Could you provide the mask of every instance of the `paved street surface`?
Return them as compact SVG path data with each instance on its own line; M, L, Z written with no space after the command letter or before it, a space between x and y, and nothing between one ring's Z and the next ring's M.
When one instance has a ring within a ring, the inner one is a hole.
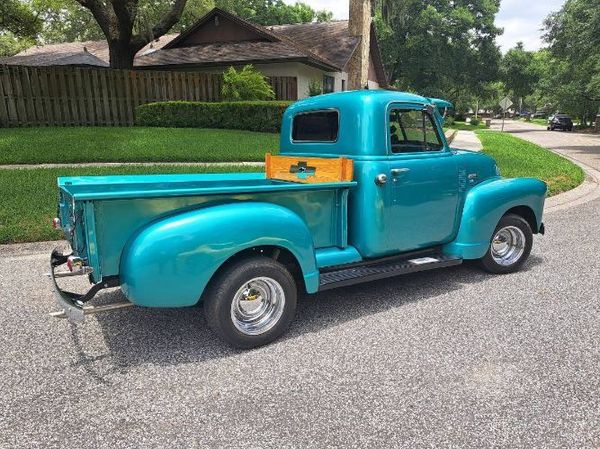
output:
M215 339L205 325L201 309L167 310L130 309L93 317L80 327L47 316L54 308L49 281L41 276L47 270L48 244L26 246L27 250L0 246L0 309L2 316L0 368L0 448L289 448L544 447L600 447L600 199L546 215L547 234L536 238L532 256L522 272L506 276L491 276L469 265L328 292L303 299L291 330L283 339L267 347L245 352L231 350ZM596 138L533 130L520 134L550 141L593 162L599 154L586 146ZM101 294L102 302L116 299L119 291Z

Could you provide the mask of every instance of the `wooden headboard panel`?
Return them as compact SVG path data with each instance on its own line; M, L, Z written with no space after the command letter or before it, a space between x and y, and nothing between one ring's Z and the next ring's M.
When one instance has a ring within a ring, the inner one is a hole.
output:
M273 179L289 181L301 183L320 183L353 181L353 160L346 158L329 158L307 157L283 156L273 156L268 152L265 159L266 171L266 179Z

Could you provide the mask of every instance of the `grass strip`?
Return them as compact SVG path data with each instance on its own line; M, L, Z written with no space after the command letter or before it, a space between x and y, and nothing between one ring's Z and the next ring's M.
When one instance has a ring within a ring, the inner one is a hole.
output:
M4 129L0 134L0 164L80 163L85 162L225 162L264 161L265 152L277 153L279 146L279 134L232 130L180 128L125 127L42 127L38 128L20 128Z
M582 169L570 161L542 147L506 133L491 131L477 131L477 134L483 145L483 151L495 159L503 176L508 177L532 177L541 179L548 184L548 195L550 196L573 189L583 182L585 175Z

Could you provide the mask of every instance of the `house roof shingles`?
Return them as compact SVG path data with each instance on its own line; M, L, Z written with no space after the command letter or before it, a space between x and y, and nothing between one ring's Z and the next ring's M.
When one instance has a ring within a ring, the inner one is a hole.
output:
M173 48L164 49L136 57L135 62L135 67L148 67L191 64L200 65L219 65L225 63L287 60L306 56L281 42L246 41L231 43L215 43L189 47Z
M284 25L267 27L275 34L284 36L309 50L313 53L331 62L340 69L344 68L350 59L361 39L350 35L348 29L348 21L334 21L330 22Z

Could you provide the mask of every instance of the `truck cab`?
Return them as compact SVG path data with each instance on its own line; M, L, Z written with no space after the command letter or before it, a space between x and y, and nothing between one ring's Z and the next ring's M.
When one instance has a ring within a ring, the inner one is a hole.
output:
M440 102L409 93L366 90L323 95L299 101L286 109L281 126L280 156L267 156L266 174L187 175L60 178L60 222L74 251L70 256L53 251L51 263L55 289L64 316L80 321L87 314L103 310L86 304L102 286L121 286L125 297L122 306L183 307L203 303L208 325L223 339L236 347L249 348L269 343L283 333L293 318L298 291L311 293L392 276L457 265L468 259L478 260L484 270L505 275L519 269L530 253L534 234L543 233L542 214L547 185L535 178L503 179L494 160L485 154L451 148L444 137ZM58 286L56 268L71 261L69 266L91 277L92 289L84 295L65 294Z

